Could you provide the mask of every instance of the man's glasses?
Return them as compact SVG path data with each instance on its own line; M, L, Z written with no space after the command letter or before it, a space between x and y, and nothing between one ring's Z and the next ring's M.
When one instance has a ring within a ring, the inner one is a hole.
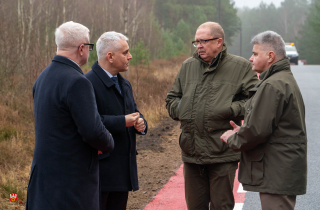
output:
M89 45L89 51L92 51L94 47L94 44L92 43L82 43L85 45ZM79 45L78 49L80 47Z
M212 39L202 40L196 41L192 41L192 43L194 47L197 47L198 44L204 45L205 44L209 41L218 39L220 38L214 38Z

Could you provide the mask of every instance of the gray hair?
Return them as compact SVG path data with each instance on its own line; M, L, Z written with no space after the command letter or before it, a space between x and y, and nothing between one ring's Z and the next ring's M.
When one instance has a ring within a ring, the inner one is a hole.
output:
M251 41L252 44L259 44L263 45L268 48L265 50L270 50L274 51L275 54L277 59L280 59L286 56L285 45L285 43L282 37L277 33L273 31L265 31L255 36Z
M55 31L55 41L58 49L73 47L81 44L84 42L89 42L90 38L89 37L90 30L88 28L81 24L73 22L74 21L70 21L65 23L64 23L58 27Z
M121 46L119 42L120 40L124 40L128 41L128 38L122 34L114 31L109 31L111 32L106 32L101 35L98 40L96 44L96 48L98 57L98 59L102 58L109 52L114 52L121 48Z

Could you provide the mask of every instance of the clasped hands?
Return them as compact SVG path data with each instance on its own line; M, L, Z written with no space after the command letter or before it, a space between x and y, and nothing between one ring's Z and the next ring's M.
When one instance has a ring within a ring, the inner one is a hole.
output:
M227 143L228 138L232 135L239 131L240 127L241 126L236 125L233 121L230 121L230 124L233 128L233 130L228 130L222 134L220 138L223 142Z
M136 113L133 113L126 115L125 116L126 127L129 127L134 126L137 131L140 132L144 131L145 127L145 124L143 118L140 118L140 113L138 112L134 112Z

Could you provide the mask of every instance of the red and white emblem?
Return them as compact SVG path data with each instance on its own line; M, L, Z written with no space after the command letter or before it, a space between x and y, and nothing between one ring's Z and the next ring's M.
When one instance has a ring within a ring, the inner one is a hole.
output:
M16 202L17 200L17 193L9 193L9 198L11 202Z

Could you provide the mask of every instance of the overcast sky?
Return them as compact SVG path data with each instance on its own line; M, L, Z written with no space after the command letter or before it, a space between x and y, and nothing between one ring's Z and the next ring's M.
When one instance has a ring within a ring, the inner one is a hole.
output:
M267 4L271 4L272 3L277 7L279 7L283 1L284 0L234 0L235 4L236 7L241 8L245 6L251 8L253 8L259 6L262 1Z

